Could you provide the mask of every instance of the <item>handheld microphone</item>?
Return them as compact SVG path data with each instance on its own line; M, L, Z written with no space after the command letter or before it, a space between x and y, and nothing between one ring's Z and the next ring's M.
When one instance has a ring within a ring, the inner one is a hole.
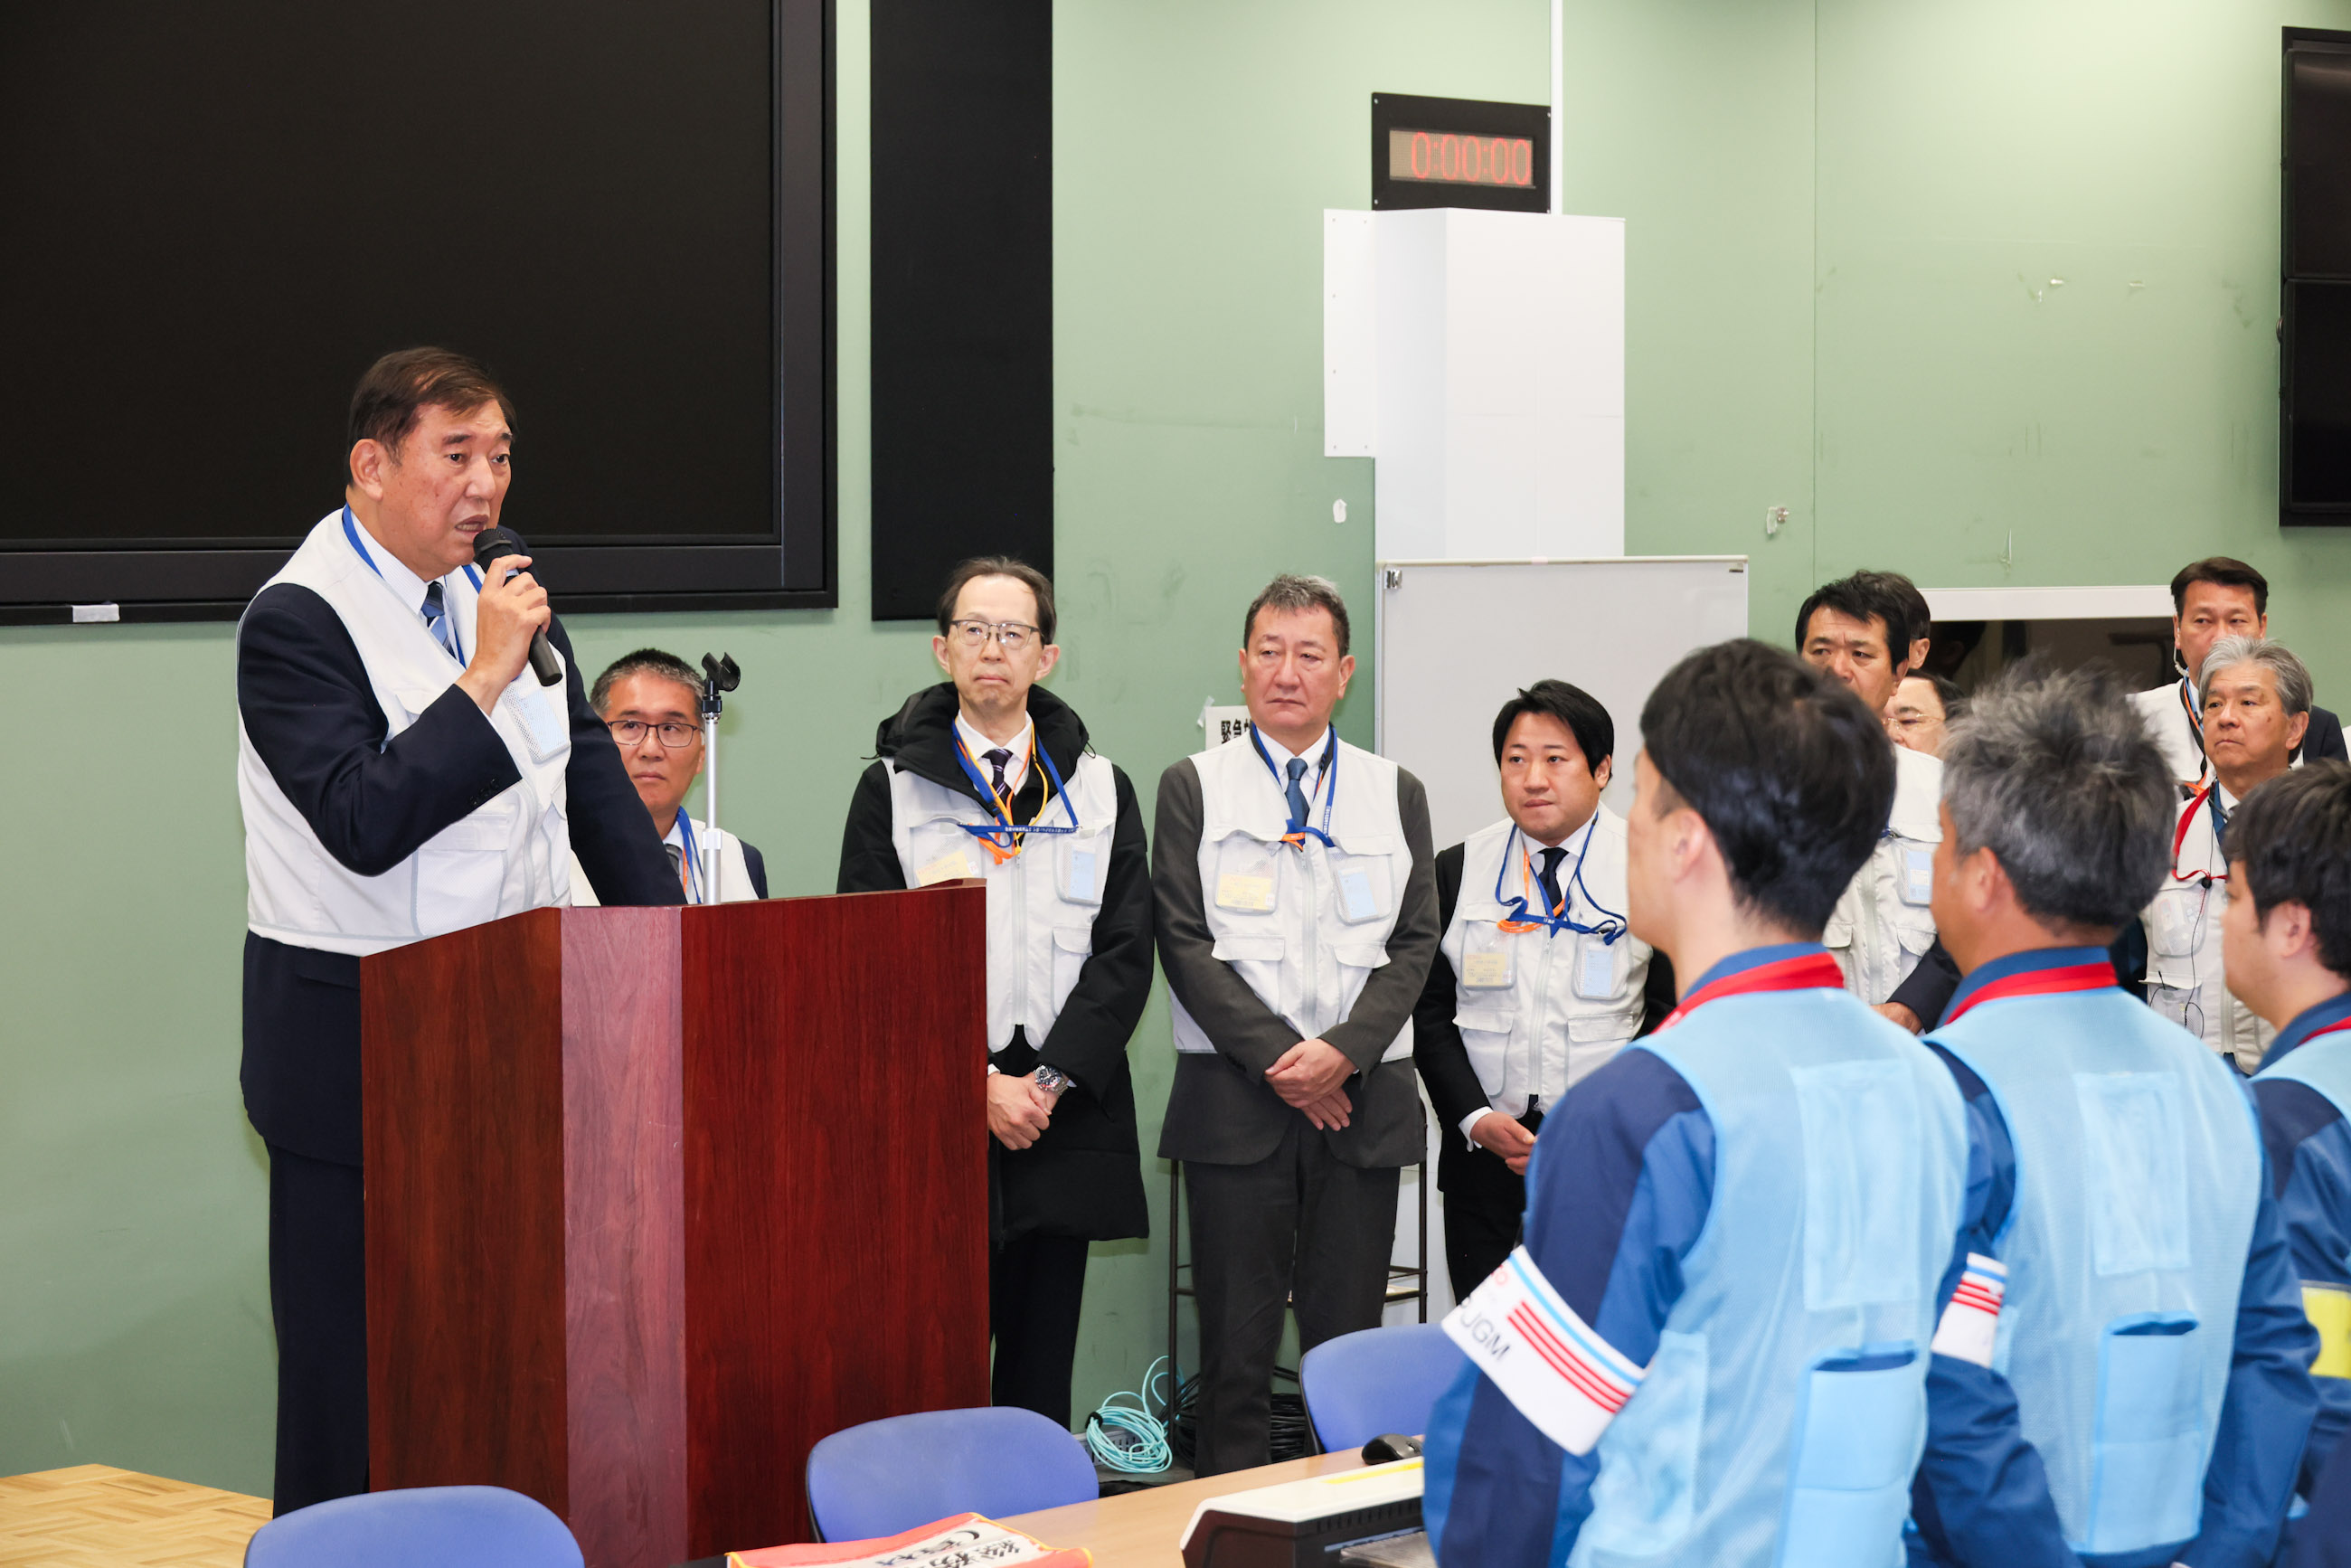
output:
M475 537L475 561L476 569L486 571L492 563L501 558L522 553L524 544L515 533L502 527L486 528ZM542 628L534 632L528 650L528 661L540 684L544 686L555 685L563 679L562 668Z

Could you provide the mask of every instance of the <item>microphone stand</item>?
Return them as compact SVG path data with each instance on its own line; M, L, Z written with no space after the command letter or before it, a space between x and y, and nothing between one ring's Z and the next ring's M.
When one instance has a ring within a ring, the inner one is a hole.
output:
M705 745L705 808L709 831L702 852L703 867L702 879L709 903L721 902L719 878L717 721L723 710L723 694L737 689L740 671L729 655L705 653L701 662L705 677L701 689L699 707L704 727Z

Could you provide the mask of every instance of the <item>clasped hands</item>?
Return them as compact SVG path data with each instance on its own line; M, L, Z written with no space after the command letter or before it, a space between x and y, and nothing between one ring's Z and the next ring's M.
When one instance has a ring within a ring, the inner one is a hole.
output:
M1339 1131L1349 1124L1352 1113L1343 1087L1355 1067L1346 1055L1322 1039L1308 1039L1288 1049L1264 1074L1266 1082L1285 1103L1303 1113L1314 1127L1325 1131Z
M1032 1075L1019 1076L993 1071L987 1079L987 1119L990 1133L1008 1149L1024 1150L1034 1145L1049 1125L1052 1111L1058 1106L1059 1092L1040 1088Z

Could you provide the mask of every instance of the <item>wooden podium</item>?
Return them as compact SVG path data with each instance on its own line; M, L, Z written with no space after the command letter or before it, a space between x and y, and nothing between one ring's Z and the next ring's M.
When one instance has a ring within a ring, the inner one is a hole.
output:
M831 1431L884 1416L987 1403L987 1179L984 1128L985 889L975 882L917 891L684 908L543 909L378 955L361 964L371 1479L373 1488L491 1483L530 1494L568 1520L591 1568L664 1568L693 1556L810 1539L802 1474L809 1448Z

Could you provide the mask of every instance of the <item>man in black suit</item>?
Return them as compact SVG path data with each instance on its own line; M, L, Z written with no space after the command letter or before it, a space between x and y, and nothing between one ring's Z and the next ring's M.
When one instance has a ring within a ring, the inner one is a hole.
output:
M1201 1333L1196 1472L1208 1476L1269 1461L1271 1372L1288 1301L1295 1305L1302 1349L1380 1322L1393 1240L1400 1169L1423 1158L1424 1123L1412 1062L1412 1012L1440 937L1426 791L1408 771L1340 740L1330 719L1353 670L1344 602L1327 580L1282 575L1249 607L1239 663L1251 727L1231 742L1170 766L1160 779L1153 848L1159 955L1169 984L1178 1059L1158 1155L1184 1162Z
M1144 1237L1149 1228L1127 1047L1151 993L1152 918L1144 829L1124 771L1091 749L1087 727L1074 709L1036 684L1058 662L1052 584L1040 571L1008 557L966 560L951 575L938 604L934 655L950 680L915 692L877 731L877 759L859 780L845 825L837 886L842 894L913 887L976 876L987 882L987 1124L991 1197L990 1326L995 1344L991 1399L1070 1425L1072 1373L1090 1241Z
M590 709L563 632L519 555L474 570L474 538L496 524L509 479L512 415L507 397L477 365L444 350L414 350L386 356L363 376L352 400L346 504L326 517L247 610L238 628L239 789L246 831L249 929L244 955L244 1089L249 1118L270 1149L270 1291L279 1353L276 1511L367 1490L367 1401L360 1053L360 956L566 898L572 849L607 904L678 904L682 892L605 729ZM533 632L543 629L563 659L563 685L545 689L525 670Z

